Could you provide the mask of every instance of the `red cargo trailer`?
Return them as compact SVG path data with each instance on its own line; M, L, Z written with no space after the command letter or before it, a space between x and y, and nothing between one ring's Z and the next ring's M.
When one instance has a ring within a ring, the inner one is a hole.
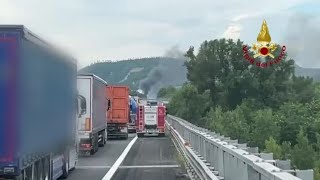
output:
M107 86L106 93L107 98L110 100L111 104L109 109L107 112L107 135L108 139L113 138L122 138L120 137L127 139L128 137L128 125L130 116L129 97L129 87L127 86Z

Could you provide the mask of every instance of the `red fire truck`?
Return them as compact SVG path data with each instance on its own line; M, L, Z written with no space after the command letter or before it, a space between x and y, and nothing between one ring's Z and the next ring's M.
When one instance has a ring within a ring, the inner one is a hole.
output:
M161 137L165 136L165 123L166 111L165 106L162 105L158 103L152 102L147 102L147 104L145 105L139 105L138 112L137 111L136 131L138 137L142 137L147 134L156 135L160 136Z

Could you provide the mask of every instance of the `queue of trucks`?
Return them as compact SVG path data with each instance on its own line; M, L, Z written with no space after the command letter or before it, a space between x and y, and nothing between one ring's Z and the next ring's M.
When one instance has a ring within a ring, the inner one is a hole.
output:
M160 136L164 136L166 108L155 101L143 101L147 104L142 103L139 98L130 96L128 87L108 85L106 81L93 74L78 74L76 61L70 56L57 49L21 25L6 25L0 27L0 66L1 70L0 87L0 178L22 180L55 180L59 178L68 178L69 172L76 168L79 155L92 155L105 145L108 138L122 138L127 139L129 132L136 132L139 137L149 134L156 134Z

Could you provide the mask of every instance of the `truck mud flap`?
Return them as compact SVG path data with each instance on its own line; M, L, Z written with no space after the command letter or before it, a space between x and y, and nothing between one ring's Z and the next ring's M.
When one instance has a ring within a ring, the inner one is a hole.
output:
M127 139L128 137L128 133L120 133L122 134L118 133L120 134L109 134L107 135L108 139L124 139L122 138Z

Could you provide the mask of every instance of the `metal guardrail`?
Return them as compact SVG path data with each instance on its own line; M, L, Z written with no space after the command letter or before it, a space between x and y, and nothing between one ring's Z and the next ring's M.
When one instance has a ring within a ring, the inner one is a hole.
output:
M175 145L182 155L187 162L186 163L192 167L192 172L188 172L189 176L194 180L200 179L201 180L205 180L210 179L215 180L219 180L219 178L214 175L214 174L203 160L193 152L192 148L188 146L188 145L177 131L172 127L170 123L166 122L169 130L174 139L174 143Z
M215 178L221 179L222 177L226 180L303 180L289 173L284 171L268 162L268 161L261 158L226 142L213 135L213 133L205 129L196 126L180 118L169 115L167 117L167 122L170 126L170 130L176 139L180 139L180 145L186 143L191 145L189 146L183 145L186 153L189 155L189 159L199 161L200 158L205 166L203 170L199 165L194 165L196 169L202 173L209 173L208 168L216 177L212 177L204 175L201 179L210 179L216 180Z

